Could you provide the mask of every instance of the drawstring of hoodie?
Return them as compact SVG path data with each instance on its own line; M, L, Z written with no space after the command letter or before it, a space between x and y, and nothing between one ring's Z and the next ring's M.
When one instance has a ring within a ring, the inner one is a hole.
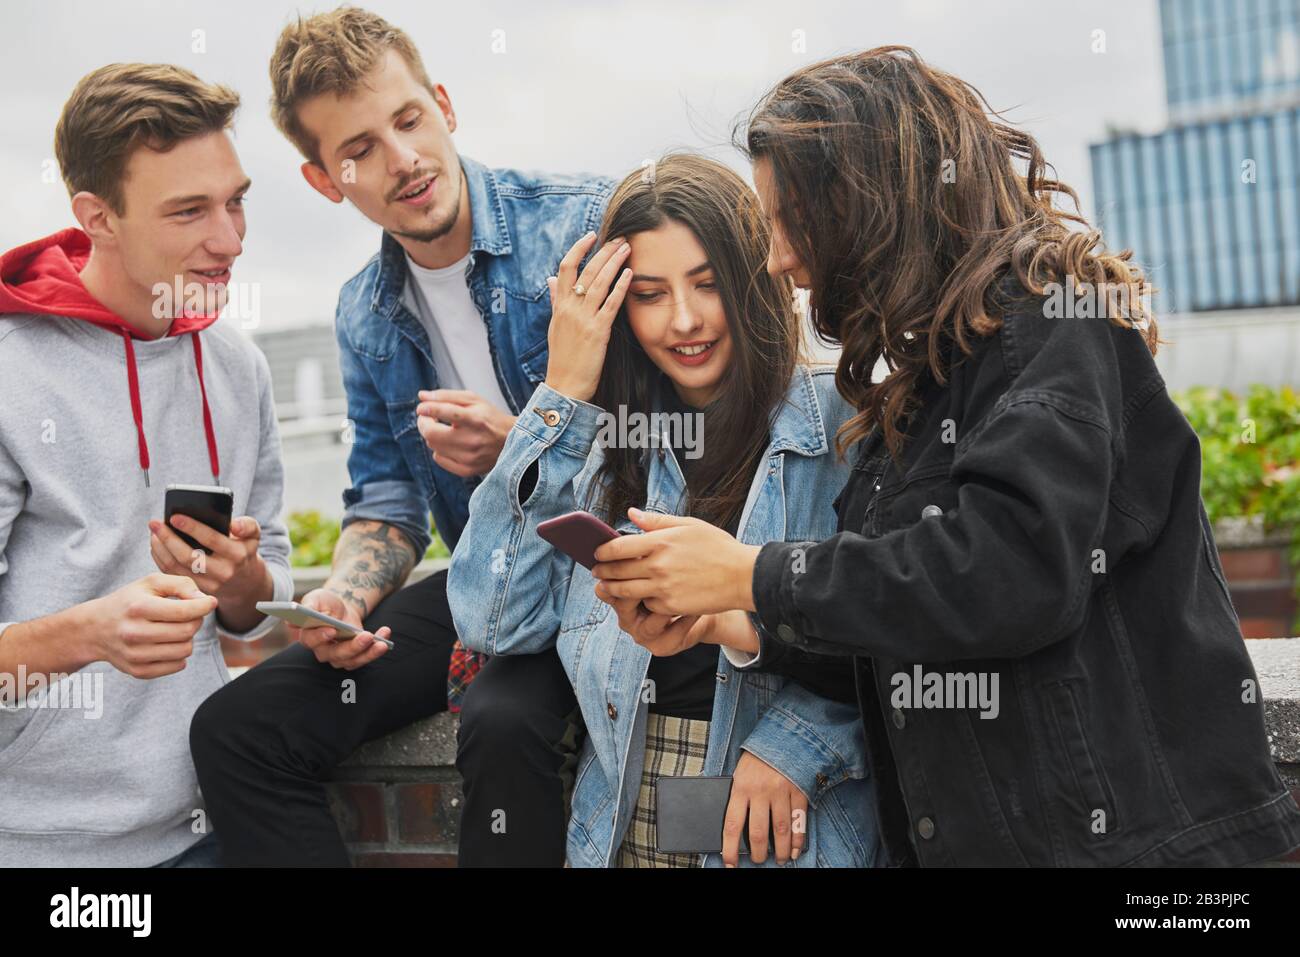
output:
M147 488L150 484L149 470L150 458L144 428L135 355L130 332L122 331L125 349L131 407L137 433L139 463L144 475ZM191 332L196 368L202 401L203 422L211 469L215 485L220 485L218 449L204 382L202 359L202 349L198 331Z
M203 370L201 340L197 331L191 333L198 380L202 399L202 412L206 439L211 467L215 485L220 485L218 452L213 424L206 392Z

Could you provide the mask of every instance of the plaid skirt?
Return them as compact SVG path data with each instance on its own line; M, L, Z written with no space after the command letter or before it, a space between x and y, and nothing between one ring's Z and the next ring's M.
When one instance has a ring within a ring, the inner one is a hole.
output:
M656 791L658 778L662 776L696 776L702 774L705 762L710 722L649 713L647 719L645 760L637 800L626 835L614 860L614 867L694 867L699 865L700 854L661 854L656 848Z

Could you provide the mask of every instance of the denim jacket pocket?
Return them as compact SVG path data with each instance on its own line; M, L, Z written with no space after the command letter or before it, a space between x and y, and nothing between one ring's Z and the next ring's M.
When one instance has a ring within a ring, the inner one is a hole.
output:
M879 843L874 812L877 799L874 778L849 778L828 791L815 810L811 812L816 819L814 839L807 850L813 852L817 868L866 868L874 865Z
M386 402L388 418L394 438L402 452L412 475L427 489L433 486L433 472L432 453L426 445L418 429L416 409L419 403L418 399Z
M528 347L520 354L519 363L522 370L526 376L534 385L543 381L546 372L549 352L549 342L547 337L544 333L540 340Z
M1103 838L1120 830L1122 823L1119 819L1113 790L1084 729L1073 688L1065 681L1045 686L1043 702L1049 729L1059 747L1058 758L1063 760L1078 801L1087 816L1083 824L1095 838Z

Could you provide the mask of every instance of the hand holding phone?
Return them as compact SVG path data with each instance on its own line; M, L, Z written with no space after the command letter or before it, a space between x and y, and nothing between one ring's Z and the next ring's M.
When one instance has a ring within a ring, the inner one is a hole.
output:
M763 864L771 853L779 865L798 858L806 845L808 825L808 801L802 792L784 775L751 752L743 751L733 773L733 784L725 816L727 822L740 825L739 832L744 839L746 851L754 863ZM739 848L736 838L724 834L722 860L731 867L738 863ZM789 826L778 829L774 827L778 822Z
M354 670L382 656L392 648L391 629L384 627L373 633L366 631L357 608L328 587L307 592L296 605L296 611L277 615L287 620L291 637L309 649L320 662L342 670Z
M361 633L362 629L310 607L293 601L284 602L268 601L257 602L255 608L263 614L278 618L299 629L326 627L333 629L332 640L345 640Z
M588 512L574 511L540 523L537 528L537 534L577 562L590 570L596 563L594 552L601 545L618 537L622 534Z
M223 623L237 631L247 630L257 620L253 606L256 600L269 596L274 588L271 574L259 551L261 528L254 516L245 515L232 519L233 495L229 489L211 486L168 485L166 492L163 520L151 519L149 546L154 563L165 574L189 577L203 592L219 598Z
M656 849L662 853L722 853L728 861L724 828L728 813L733 807L733 776L660 776L656 783ZM750 821L747 806L741 835L745 855L752 855L750 840ZM767 846L775 848L776 842L769 813L767 817Z
M203 524L223 535L229 535L233 511L233 493L229 488L213 486L171 484L166 487L164 509L164 523L171 527L173 515L183 515ZM173 531L192 549L200 549L210 556L214 551L173 526Z

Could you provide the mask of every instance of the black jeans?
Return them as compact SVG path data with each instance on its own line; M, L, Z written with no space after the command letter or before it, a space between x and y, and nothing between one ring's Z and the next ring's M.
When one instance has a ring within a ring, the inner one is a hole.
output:
M192 754L211 825L219 833L224 866L349 866L347 851L329 807L325 786L336 766L361 744L446 709L447 668L456 635L446 596L445 571L389 595L364 621L368 631L389 625L395 647L375 661L351 673L319 662L307 648L296 644L246 672L207 699L196 712L189 730ZM464 724L484 711L473 700L498 701L491 686L496 669L485 667L471 684L462 714L462 740L482 741L474 759L457 763L465 777L465 820L490 817L495 809L527 804L518 817L529 824L500 845L470 840L481 856L461 851L464 864L533 863L550 866L564 861L561 842L558 861L549 831L563 832L565 822L561 772L567 760L562 753L573 696L561 701L553 680L527 681L526 671L564 674L553 652L537 656L540 666L509 669L513 677L504 714L491 714L482 735ZM356 687L345 697L343 681L353 679ZM490 855L505 846L510 852L500 860Z
M460 830L459 866L564 866L569 798L584 728L575 694L555 649L539 654L490 657L465 694L459 731L457 766L463 777L465 801Z

